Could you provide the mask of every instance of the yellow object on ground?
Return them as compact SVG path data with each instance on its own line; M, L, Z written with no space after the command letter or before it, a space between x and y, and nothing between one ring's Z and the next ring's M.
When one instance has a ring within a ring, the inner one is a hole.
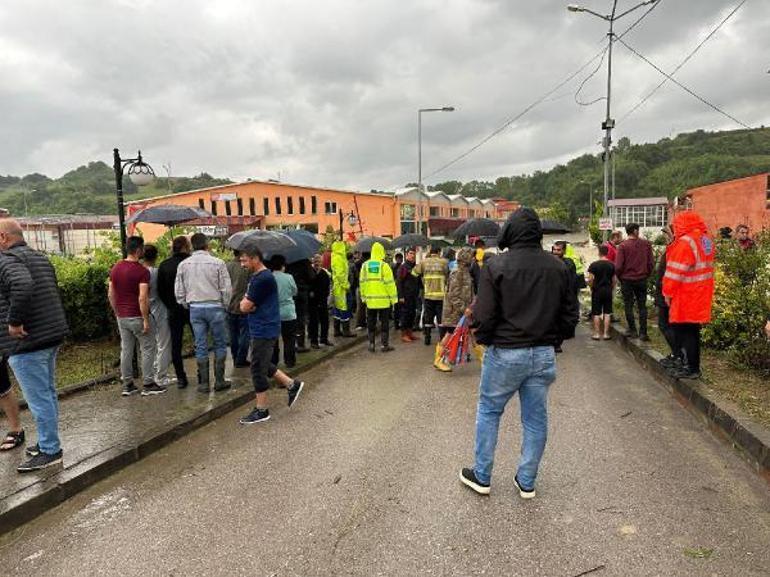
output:
M451 372L452 370L451 366L446 363L442 360L443 349L443 345L440 343L436 345L436 346L433 366L440 371L445 372Z

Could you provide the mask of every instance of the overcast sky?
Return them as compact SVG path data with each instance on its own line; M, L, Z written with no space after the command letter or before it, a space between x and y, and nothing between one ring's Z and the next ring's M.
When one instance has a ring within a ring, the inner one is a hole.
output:
M366 190L396 188L417 178L417 108L452 105L456 112L423 114L423 175L427 175L466 150L568 76L600 50L606 23L588 15L568 12L561 0L162 0L3 0L0 4L0 106L3 113L0 146L0 173L20 175L35 171L54 176L94 159L111 162L111 149L117 146L127 155L140 148L159 174L166 163L176 176L205 172L238 180L276 178L288 182ZM426 181L486 179L546 169L581 152L598 152L604 101L585 108L576 104L573 92L591 68L475 153ZM770 1L750 0L676 76L679 80L752 127L770 123ZM739 0L660 0L660 5L624 40L665 69L672 70ZM618 127L615 137L628 136L634 142L652 141L684 131L739 128L674 85L668 85ZM613 91L613 116L618 119L663 77L616 43ZM586 86L581 97L588 101L605 93L605 67ZM606 13L612 0L585 0L585 6ZM617 23L621 31L645 8ZM620 0L620 8L632 7L636 1Z

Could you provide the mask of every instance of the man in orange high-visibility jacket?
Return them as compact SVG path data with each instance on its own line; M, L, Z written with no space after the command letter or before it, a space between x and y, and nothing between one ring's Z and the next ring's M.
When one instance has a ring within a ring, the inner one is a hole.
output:
M669 320L674 333L677 349L684 353L683 363L681 367L673 367L670 372L674 377L691 379L700 377L700 330L702 325L710 322L714 287L714 267L715 247L713 239L709 235L705 223L697 213L689 211L678 214L673 222L675 240L666 250L666 269L663 280L663 296L670 307Z

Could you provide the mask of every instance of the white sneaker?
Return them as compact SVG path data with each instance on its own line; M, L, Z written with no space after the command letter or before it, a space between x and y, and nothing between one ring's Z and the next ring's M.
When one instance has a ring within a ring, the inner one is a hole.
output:
M516 477L514 477L514 483L519 491L520 497L523 499L533 499L536 495L535 489L527 490L523 489L519 483Z

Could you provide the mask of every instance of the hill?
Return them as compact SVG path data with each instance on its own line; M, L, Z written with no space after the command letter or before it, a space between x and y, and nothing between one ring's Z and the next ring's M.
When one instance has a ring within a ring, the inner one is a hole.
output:
M626 137L620 138L614 151L616 198L661 196L672 198L679 195L689 188L767 171L770 172L770 129L762 127L758 129L717 132L698 131L660 140L656 143L634 144ZM429 186L429 190L441 190L451 194L457 193L485 198L502 197L536 207L550 207L560 214L566 212L570 221L589 213L589 195L591 190L597 191L595 197L600 199L603 191L603 170L601 156L585 154L548 171L537 171L532 174L497 178L494 182L476 180L465 183L451 181Z
M80 167L67 173L58 179L51 179L44 175L36 173L20 177L0 175L0 206L9 209L13 215L72 214L80 213L111 214L116 211L115 179L112 167L100 161L96 161ZM138 189L131 183L129 178L124 178L124 193L127 200L160 195L231 183L228 179L215 178L205 172L195 177L156 178L151 185Z
M770 170L770 129L764 128L718 132L698 131L660 140L656 143L634 144L626 137L620 138L614 150L617 197L677 196L688 188ZM428 189L484 198L499 197L514 200L539 208L548 207L551 218L569 222L589 213L589 194L592 189L600 199L603 188L603 169L600 155L586 154L546 171L537 171L531 174L499 177L494 181L473 180L469 182L450 181L432 185ZM22 177L0 175L0 207L7 208L15 215L84 213L109 214L115 212L114 175L111 167L100 161L76 168L56 180L35 172ZM156 178L151 185L138 190L125 177L124 182L126 199L135 199L231 183L232 181L202 173L194 177Z

